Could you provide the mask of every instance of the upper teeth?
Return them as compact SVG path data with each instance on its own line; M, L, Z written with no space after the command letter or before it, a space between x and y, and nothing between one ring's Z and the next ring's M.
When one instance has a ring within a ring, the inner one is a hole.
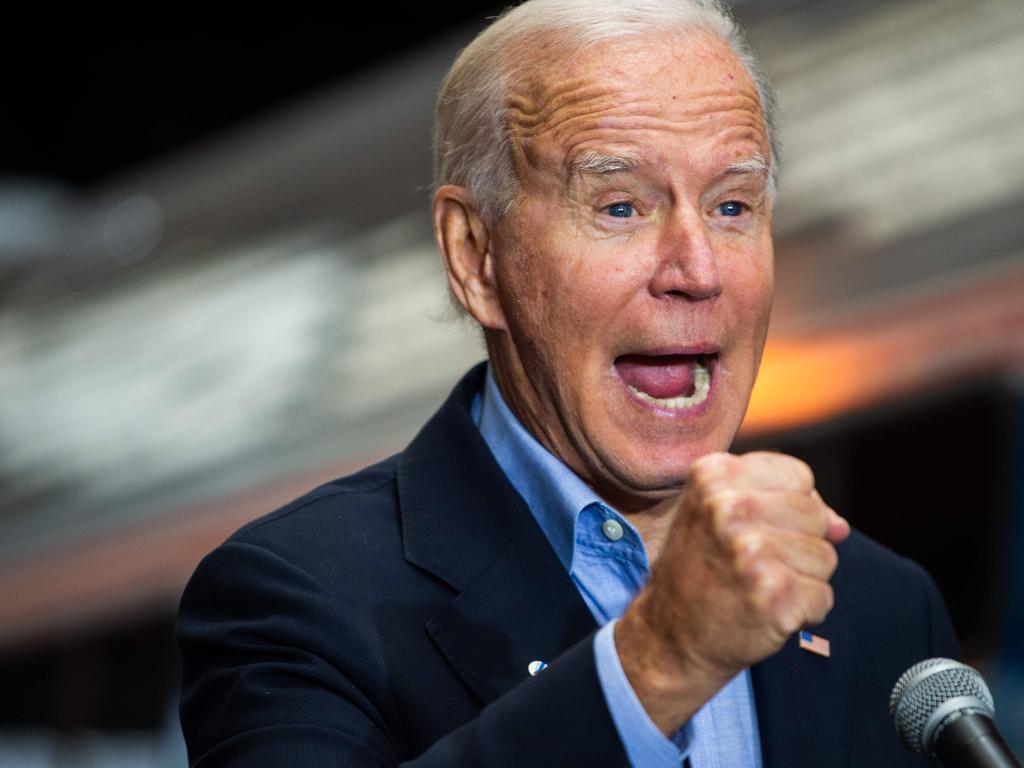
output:
M694 366L694 391L692 395L669 398L657 398L629 384L630 391L641 399L652 403L664 408L673 409L683 409L693 407L702 403L706 400L710 389L710 372L704 364L697 362Z

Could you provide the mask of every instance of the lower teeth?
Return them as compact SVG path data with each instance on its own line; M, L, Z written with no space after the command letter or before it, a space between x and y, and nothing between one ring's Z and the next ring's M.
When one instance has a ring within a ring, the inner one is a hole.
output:
M710 390L710 373L707 367L699 363L695 363L694 378L694 391L692 395L669 398L656 398L635 387L628 385L631 392L641 399L664 408L673 409L683 409L693 407L702 403L706 400Z

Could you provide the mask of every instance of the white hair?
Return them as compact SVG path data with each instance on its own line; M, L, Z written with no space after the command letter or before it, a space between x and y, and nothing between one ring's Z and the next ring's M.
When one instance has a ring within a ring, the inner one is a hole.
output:
M449 183L467 188L486 222L491 223L508 213L516 199L517 183L512 157L508 124L508 103L513 86L532 64L616 38L659 34L678 29L710 31L726 42L750 75L759 97L771 153L769 160L769 198L773 200L778 178L778 152L775 121L776 108L773 92L741 29L720 0L530 0L507 10L463 49L444 79L437 102L434 141L434 189ZM547 50L542 56L516 50L516 44L540 33L557 31L556 48Z

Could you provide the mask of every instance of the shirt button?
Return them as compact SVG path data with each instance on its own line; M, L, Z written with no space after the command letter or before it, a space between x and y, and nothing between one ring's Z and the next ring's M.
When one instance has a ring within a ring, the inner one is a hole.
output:
M617 521L613 519L607 519L602 526L602 531L607 539L614 542L620 540L623 536L624 533L621 524Z

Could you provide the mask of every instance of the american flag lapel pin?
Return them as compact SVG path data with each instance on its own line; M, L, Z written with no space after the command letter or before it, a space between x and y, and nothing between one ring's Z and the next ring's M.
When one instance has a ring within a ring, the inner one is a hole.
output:
M806 631L799 631L799 646L800 648L827 658L830 657L830 642L829 640Z

